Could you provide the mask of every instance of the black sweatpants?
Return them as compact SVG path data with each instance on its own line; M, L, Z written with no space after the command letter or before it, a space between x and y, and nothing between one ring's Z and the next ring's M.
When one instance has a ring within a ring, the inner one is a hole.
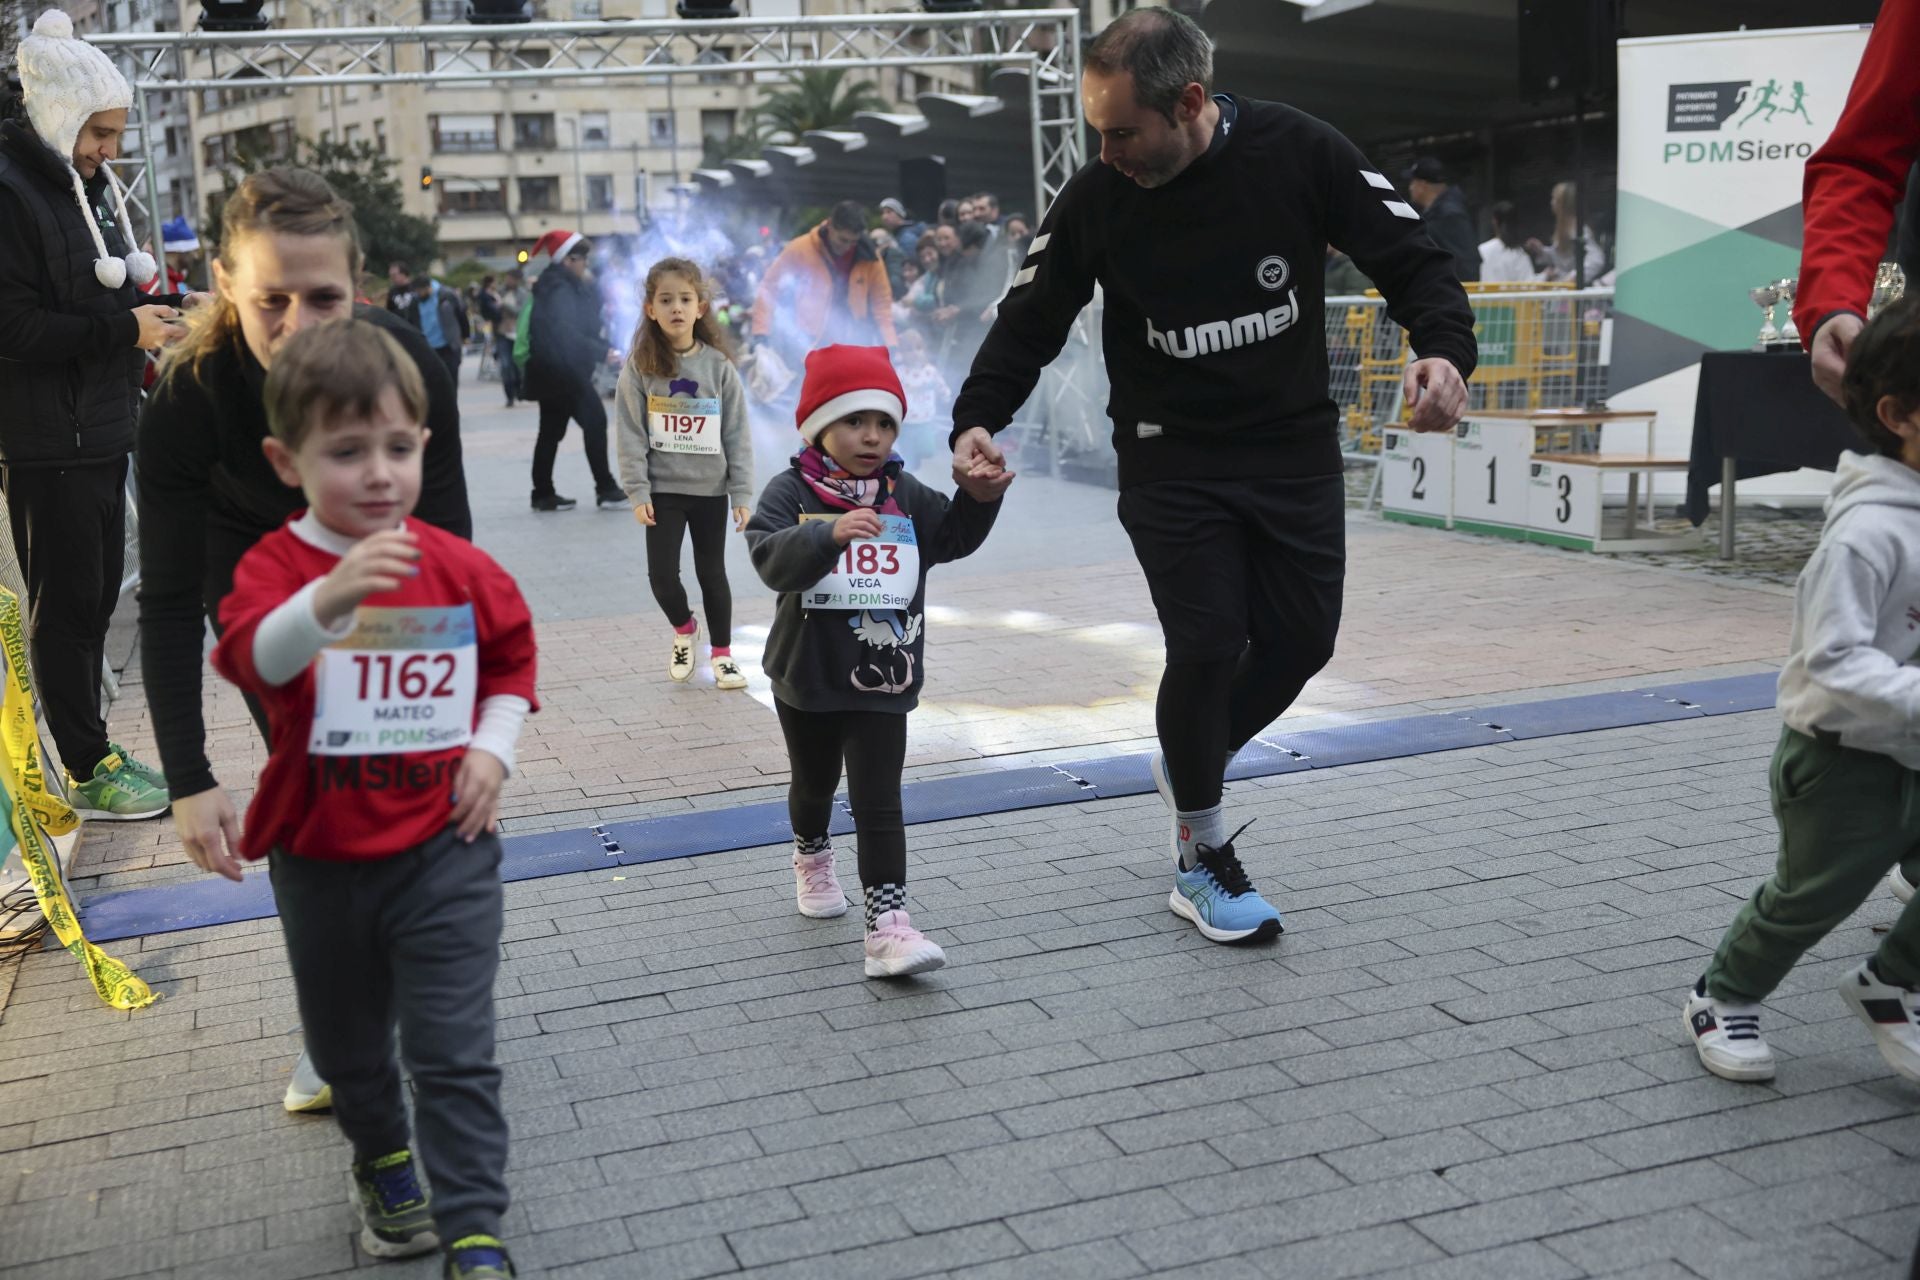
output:
M447 370L457 390L459 384L459 371L462 355L462 349L457 344L435 348L436 353Z
M818 838L827 836L835 790L841 780L843 761L857 839L859 879L864 888L906 884L905 837L900 785L906 745L906 714L869 711L807 712L775 699L775 707L786 742L791 772L789 795L790 822L797 838Z
M514 338L511 334L498 336L494 339L496 363L499 370L507 404L511 407L520 397L521 372L513 357Z
M110 751L101 703L104 642L119 595L124 570L127 458L62 468L0 467L12 538L26 588L23 610L36 685L62 764L75 779L85 782Z
M538 431L532 463L532 488L535 496L549 496L555 493L553 472L559 446L570 419L580 424L588 463L595 483L596 496L621 493L622 489L610 470L608 452L607 415L599 396L588 380L569 394L538 400Z
M450 826L424 844L383 860L336 862L272 852L269 865L309 1054L318 1075L332 1086L336 1118L359 1161L378 1158L411 1145L393 1034L398 1019L399 1051L414 1082L416 1145L432 1189L435 1226L445 1243L473 1234L497 1235L509 1200L504 1176L509 1134L500 1099L501 1072L495 1061L494 988L504 919L499 840L485 833L469 846Z
M691 610L680 574L681 550L686 533L691 530L696 574L701 591L710 643L720 648L730 647L731 597L725 566L725 546L729 509L726 495L700 496L655 492L652 497L655 524L645 529L649 581L654 597L673 627L682 627L691 617Z
M1202 811L1219 803L1226 760L1284 712L1332 655L1342 607L1345 560L1345 500L1343 475L1325 476L1236 480L1165 480L1132 485L1119 495L1118 510L1146 576L1166 641L1167 665L1158 697L1156 723L1179 810Z

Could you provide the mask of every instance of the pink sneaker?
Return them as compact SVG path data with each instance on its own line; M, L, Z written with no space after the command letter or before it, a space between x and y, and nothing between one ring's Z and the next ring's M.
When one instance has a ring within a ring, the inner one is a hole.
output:
M799 913L812 918L835 918L845 914L848 907L847 900L835 874L833 852L830 847L818 854L809 856L796 852L793 859L796 899Z
M891 910L878 915L873 929L865 935L865 975L870 978L907 976L941 968L946 961L942 949L912 926L907 911Z

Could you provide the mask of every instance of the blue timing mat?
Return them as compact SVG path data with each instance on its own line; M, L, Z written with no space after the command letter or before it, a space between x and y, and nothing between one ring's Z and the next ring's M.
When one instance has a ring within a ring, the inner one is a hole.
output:
M1281 723L1241 751L1225 775L1231 781L1543 737L1767 709L1774 705L1777 674L1758 674L1292 732ZM575 830L504 837L502 878L508 882L786 843L791 839L785 802L764 802L618 822ZM1050 766L1030 766L911 782L902 789L907 823L928 823L1017 810L1149 794L1154 790L1146 753ZM91 940L101 942L271 917L276 911L268 877L257 871L239 885L213 876L170 885L98 895L81 908L82 922ZM841 796L829 828L837 836L854 830Z

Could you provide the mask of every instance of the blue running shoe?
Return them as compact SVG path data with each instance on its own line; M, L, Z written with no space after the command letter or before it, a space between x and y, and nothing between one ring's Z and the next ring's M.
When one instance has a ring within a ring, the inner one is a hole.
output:
M1197 865L1190 871L1176 867L1175 883L1169 898L1169 909L1193 923L1207 940L1227 944L1269 940L1282 932L1281 914L1255 891L1234 850L1233 841L1246 829L1245 825L1218 848L1202 844L1197 846Z

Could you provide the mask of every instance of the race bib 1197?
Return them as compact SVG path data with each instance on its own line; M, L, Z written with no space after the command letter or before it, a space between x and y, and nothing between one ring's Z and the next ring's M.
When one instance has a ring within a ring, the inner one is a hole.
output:
M441 608L360 607L353 633L321 651L316 659L314 716L308 752L319 755L365 755L422 753L462 746L471 740L477 685L477 652L474 614L471 604Z
M648 400L649 445L651 449L669 453L718 454L722 451L720 402L718 398L649 395Z

